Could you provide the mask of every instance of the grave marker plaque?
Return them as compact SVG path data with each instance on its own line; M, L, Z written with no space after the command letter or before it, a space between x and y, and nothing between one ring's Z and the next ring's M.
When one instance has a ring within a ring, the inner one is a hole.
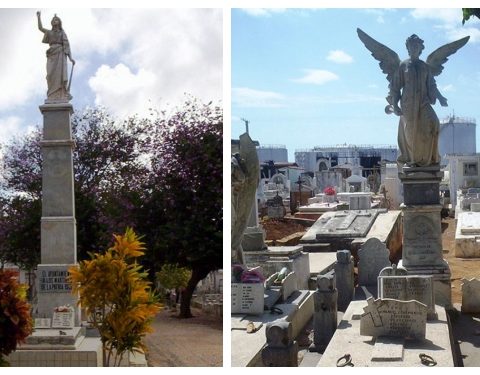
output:
M379 298L383 299L387 298L405 301L416 300L428 306L428 319L436 319L433 283L433 276L429 275L415 275L413 276L379 276L378 280L379 282Z
M54 312L52 322L52 328L73 328L74 326L74 313L73 311L70 311L66 312Z
M35 318L34 321L34 328L37 329L47 329L51 328L51 318Z
M240 313L256 315L262 314L264 310L264 287L263 283L253 283L249 284L245 283L231 283L231 299L232 307L231 314Z
M69 293L72 289L70 284L67 280L68 274L68 268L58 269L58 267L51 269L44 267L39 273L39 293Z
M387 336L420 339L424 339L426 331L427 310L427 306L417 301L402 301L390 299L381 299L373 300L373 298L367 298L368 306L364 308L364 314L362 314L360 324L360 334L363 336Z

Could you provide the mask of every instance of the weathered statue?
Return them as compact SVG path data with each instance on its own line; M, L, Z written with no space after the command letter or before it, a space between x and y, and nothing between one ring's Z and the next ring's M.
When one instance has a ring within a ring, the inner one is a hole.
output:
M51 20L52 29L50 30L43 28L41 20L41 13L37 10L38 27L40 31L44 33L42 42L49 44L49 48L46 53L47 59L47 76L46 76L48 88L47 95L47 102L68 102L72 97L69 92L70 88L69 80L67 70L67 57L72 63L72 72L75 62L72 58L69 43L66 34L63 29L61 20L56 14Z
M414 34L406 40L406 46L410 58L401 62L397 54L389 48L373 39L361 30L357 29L358 36L376 60L380 61L380 67L387 76L389 83L389 93L386 99L389 104L385 109L387 114L394 113L400 117L398 133L398 142L400 153L397 160L399 164L414 167L420 167L435 166L439 164L440 158L438 151L439 121L431 105L438 99L442 106L447 106L447 99L440 94L434 78L442 72L444 63L448 60L447 57L453 54L467 43L469 36L465 37L459 40L445 45L432 52L427 58L425 62L418 58L424 48L423 40Z
M257 154L255 146L247 133L240 135L240 152L232 155L231 164L231 180L232 188L231 192L232 196L231 211L231 236L232 264L244 264L243 252L241 244L244 232L247 226L248 219L256 198L256 190L258 185L260 168Z

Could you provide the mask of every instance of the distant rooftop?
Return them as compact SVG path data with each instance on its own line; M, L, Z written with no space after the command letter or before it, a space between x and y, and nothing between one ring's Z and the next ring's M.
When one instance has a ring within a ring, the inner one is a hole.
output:
M398 146L394 145L354 145L345 143L343 144L332 145L314 146L313 148L309 149L298 149L294 151L296 152L304 152L319 151L327 149L392 149L396 150Z
M476 122L475 118L467 117L463 117L452 115L440 120L441 125L452 124L463 124L467 123L476 124Z
M286 145L282 145L278 144L279 145L272 144L270 145L261 145L257 147L260 149L286 149Z

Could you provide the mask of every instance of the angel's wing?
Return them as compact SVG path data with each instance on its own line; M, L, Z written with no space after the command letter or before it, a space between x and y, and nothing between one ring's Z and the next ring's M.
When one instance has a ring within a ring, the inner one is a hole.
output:
M447 44L437 49L428 56L426 62L430 67L432 74L435 76L439 75L443 69L443 65L448 59L447 57L453 54L467 43L470 37L468 36L453 42Z
M376 60L380 61L379 65L383 73L387 74L387 79L391 84L395 70L399 67L400 61L399 57L396 52L395 52L389 48L373 39L359 28L357 28L357 32L360 39L369 51L371 51L372 55Z

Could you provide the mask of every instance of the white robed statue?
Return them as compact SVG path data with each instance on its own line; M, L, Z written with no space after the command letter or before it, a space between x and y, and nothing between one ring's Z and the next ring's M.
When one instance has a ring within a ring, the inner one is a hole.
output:
M67 36L62 27L61 19L56 14L51 20L52 30L45 29L42 25L40 11L37 11L38 27L40 31L44 33L42 42L50 45L46 53L47 57L47 76L46 76L48 88L46 102L68 102L72 97L70 94L70 89L71 73L69 80L67 65L67 58L72 62L72 73L75 62L72 58L69 44Z
M453 54L467 43L469 36L438 48L428 56L425 62L418 58L424 48L423 40L414 34L406 40L406 45L410 58L401 62L396 53L384 45L376 41L361 30L357 29L358 36L367 48L372 52L372 56L379 61L381 69L387 76L390 91L386 99L389 104L385 109L387 114L393 113L400 116L398 135L398 143L400 154L397 160L400 166L406 165L410 167L421 167L438 166L440 161L438 149L439 125L439 120L432 107L437 98L442 106L447 106L447 99L441 95L436 85L434 77L439 75L443 69L443 64L447 61L447 57Z

